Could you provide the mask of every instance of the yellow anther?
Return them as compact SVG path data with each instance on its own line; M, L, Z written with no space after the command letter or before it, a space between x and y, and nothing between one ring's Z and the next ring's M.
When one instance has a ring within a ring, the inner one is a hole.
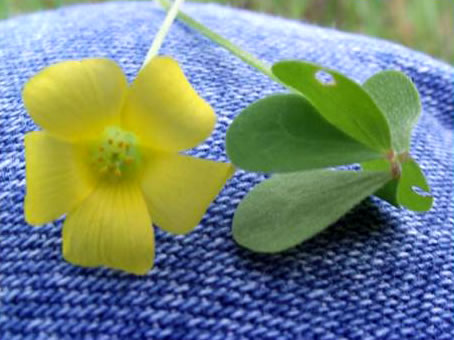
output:
M128 175L130 171L135 171L135 167L131 166L138 160L139 156L136 148L135 137L132 133L122 130L116 127L107 127L100 144L95 148L92 162L97 169L103 174L106 173L106 175L118 177Z

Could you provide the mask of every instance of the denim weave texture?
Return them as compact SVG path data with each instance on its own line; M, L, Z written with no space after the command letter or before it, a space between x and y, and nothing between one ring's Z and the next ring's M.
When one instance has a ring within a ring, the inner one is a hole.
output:
M0 340L55 340L73 339L234 340L303 340L454 339L453 177L452 140L453 116L453 68L424 54L384 41L217 5L187 4L184 10L206 25L268 63L286 59L298 59L315 62L340 71L361 82L377 72L387 69L401 70L413 79L422 96L423 113L415 130L411 152L426 174L435 198L434 208L425 215L398 209L376 198L369 198L324 232L304 244L279 255L254 254L236 245L231 236L232 217L239 202L252 187L264 179L263 175L238 171L211 206L199 226L189 235L175 237L156 229L156 266L147 276L138 277L104 268L79 268L66 263L61 256L61 220L34 229L24 222L25 173L23 139L26 132L39 129L26 114L20 94L26 81L44 67L63 60L105 56L119 63L131 81L136 74L165 14L157 4L149 2L114 3L82 5L9 19L0 24ZM226 161L224 142L226 130L236 115L249 104L267 95L286 90L195 31L177 20L160 51L177 59L194 87L215 109L218 119L215 131L207 141L188 153L203 158Z

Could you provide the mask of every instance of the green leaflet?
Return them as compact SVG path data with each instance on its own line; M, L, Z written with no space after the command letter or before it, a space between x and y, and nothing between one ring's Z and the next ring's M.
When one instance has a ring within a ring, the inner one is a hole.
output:
M413 83L405 74L395 71L385 71L376 74L367 80L363 86L379 107L388 119L391 133L392 145L394 149L398 154L409 150L412 129L417 121L421 111L421 107L419 95Z
M400 163L401 173L400 178L391 180L376 192L375 195L387 201L397 207L402 206L413 211L422 212L428 211L432 208L433 199L428 193L430 190L423 173L416 162L412 158L407 158ZM362 169L369 171L391 171L391 163L386 160L378 160L362 163ZM425 194L416 192L414 188L415 186L422 190Z
M368 148L337 129L327 122L305 98L296 94L281 94L267 97L256 102L246 108L234 121L229 128L226 137L226 147L228 156L236 166L251 171L274 172L284 172L320 168L362 162L383 157L379 153Z
M414 187L418 187L426 192L430 190L423 173L415 161L407 156L410 146L412 130L418 119L421 111L421 107L419 95L415 87L409 78L401 72L393 71L384 71L373 76L365 82L364 87L375 101L387 118L390 124L393 148L398 155L394 161L400 166L401 172L400 178L392 180L374 194L397 206L401 206L414 211L429 211L434 199L427 195L422 195L414 191ZM368 170L390 170L391 163L385 159L362 163L363 169Z
M279 252L292 247L310 238L335 222L347 212L390 180L391 176L389 172L363 171L359 172L353 171L310 170L310 171L286 174L278 174L256 186L240 204L234 217L233 226L233 237L241 245L253 251L269 253Z
M428 211L431 209L433 202L433 198L428 195L421 195L414 191L415 187L421 189L427 193L431 190L430 189L422 172L419 166L413 159L409 158L401 163L402 169L402 174L397 187L397 202L402 206L413 211L422 212Z
M398 179L392 179L383 186L383 187L377 190L374 194L384 200L397 207L399 207L399 203L397 201L397 191ZM391 163L385 159L375 160L367 162L361 164L363 170L372 171L386 171L391 173Z
M289 87L298 91L311 102L323 117L333 125L350 136L373 149L383 153L388 152L391 148L390 128L385 117L373 100L361 86L336 71L327 69L315 64L298 61L282 61L273 65L272 70L273 74ZM331 81L326 82L320 81L322 77L331 77Z

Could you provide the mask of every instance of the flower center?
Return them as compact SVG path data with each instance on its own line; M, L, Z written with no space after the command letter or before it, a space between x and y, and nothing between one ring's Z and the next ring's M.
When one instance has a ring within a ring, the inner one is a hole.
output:
M134 134L116 127L107 127L104 132L101 142L93 152L93 162L94 166L101 175L112 175L115 177L121 177L132 170L137 167L140 157L136 142L136 138Z

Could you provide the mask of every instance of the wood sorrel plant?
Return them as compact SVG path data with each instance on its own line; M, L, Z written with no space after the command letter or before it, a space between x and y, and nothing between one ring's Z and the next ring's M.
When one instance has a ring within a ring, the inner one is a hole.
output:
M281 61L270 67L180 11L178 18L222 46L272 79L287 87L291 93L272 95L257 101L243 110L234 121L227 132L226 143L227 154L237 167L251 171L275 173L271 178L256 186L239 205L233 220L233 236L239 244L253 251L272 253L285 250L306 240L329 226L369 195L375 194L393 205L419 212L430 211L433 199L427 193L430 189L420 168L410 155L411 132L421 112L419 95L411 80L402 73L395 71L380 72L369 79L361 86L340 73L315 64L301 61ZM323 168L352 164L361 163L362 171L327 170ZM165 8L169 8L169 0L158 0Z

